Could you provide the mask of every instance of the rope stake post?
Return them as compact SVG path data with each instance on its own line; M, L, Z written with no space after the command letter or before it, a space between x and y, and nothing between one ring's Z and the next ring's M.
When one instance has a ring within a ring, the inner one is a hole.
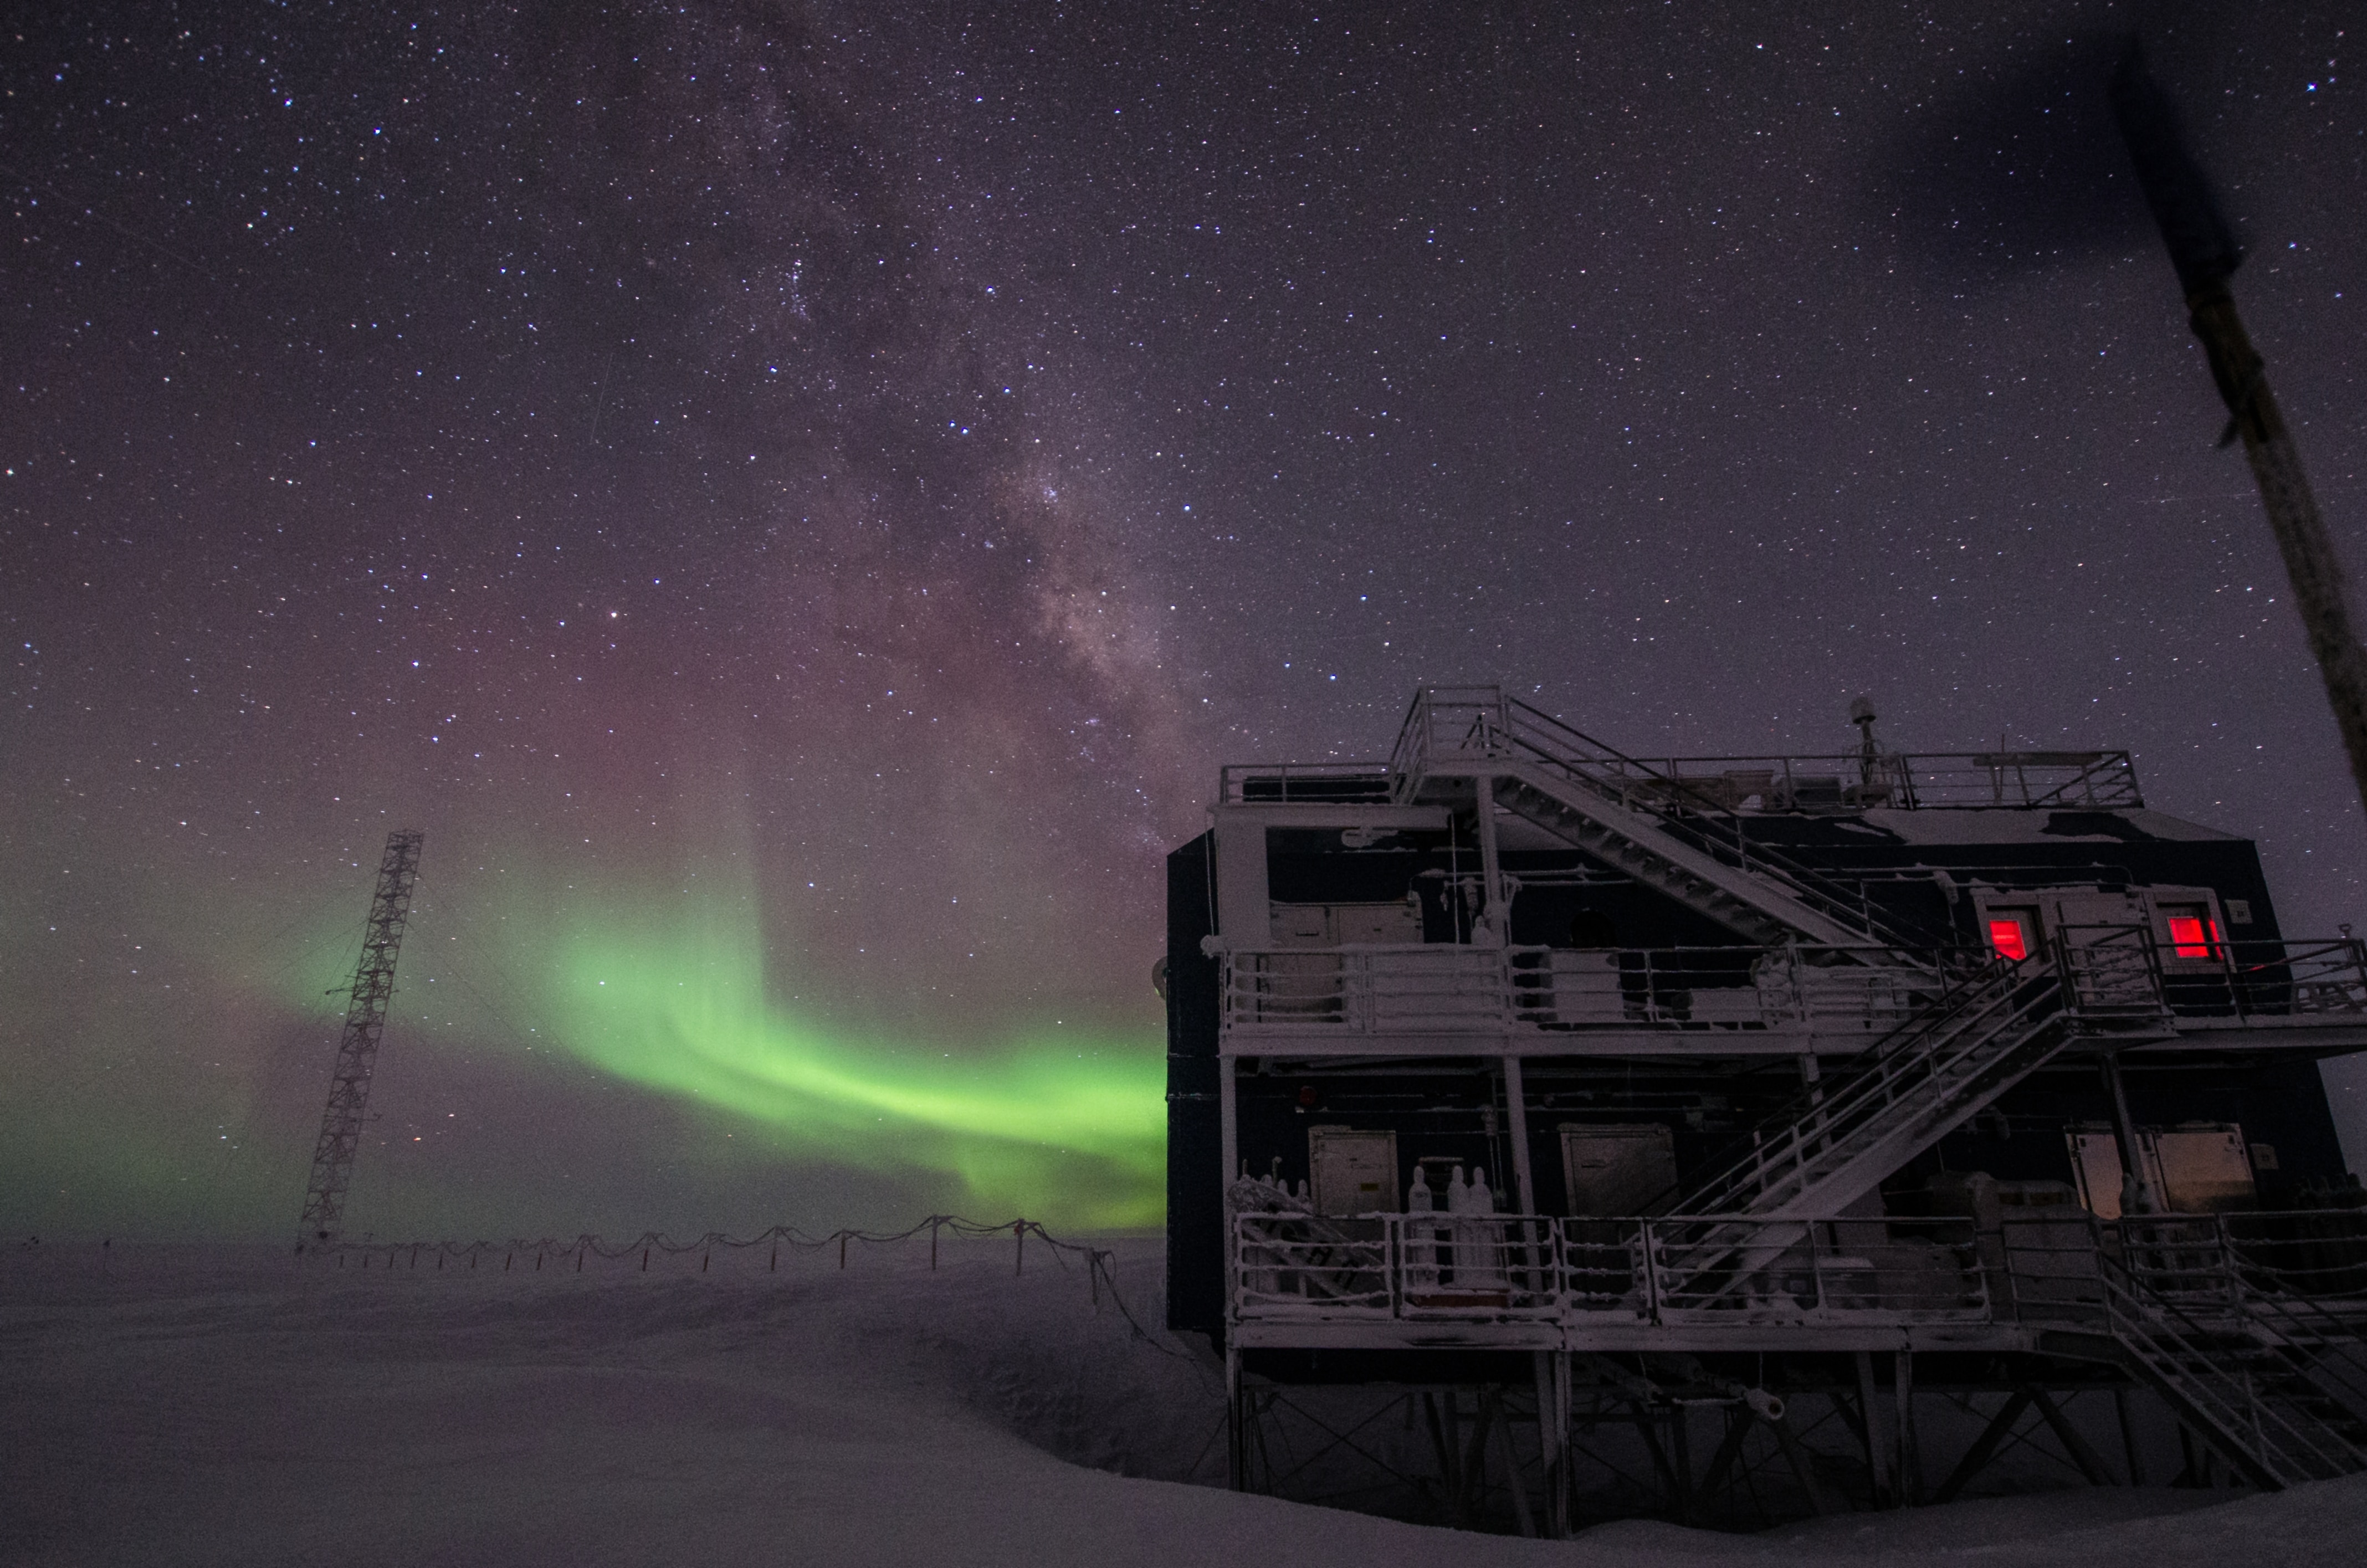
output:
M532 1249L538 1273L548 1260L574 1253L576 1274L585 1273L589 1256L595 1254L606 1261L628 1261L637 1248L640 1254L639 1272L650 1273L654 1252L676 1256L701 1253L701 1274L711 1274L714 1249L742 1250L770 1244L766 1271L777 1274L783 1243L793 1250L815 1252L836 1241L841 1271L846 1269L849 1242L885 1244L914 1240L927 1231L931 1269L938 1269L943 1234L978 1241L1008 1233L1014 1240L1014 1276L1025 1276L1026 1238L1031 1231L1051 1252L1053 1259L1065 1271L1071 1253L1084 1259L1091 1302L1098 1314L1104 1290L1134 1338L1161 1354L1189 1360L1184 1353L1159 1341L1135 1317L1117 1285L1114 1251L1054 1237L1039 1222L1023 1218L989 1224L938 1212L898 1233L875 1233L845 1227L814 1238L786 1225L773 1227L742 1240L713 1231L679 1244L653 1232L611 1244L588 1233L568 1243L552 1237L492 1242L333 1243L319 1251L334 1253L336 1268L345 1268L350 1253L366 1270L379 1253L388 1272L396 1271L406 1250L415 1270L422 1248L433 1248L439 1271L449 1258L467 1257L469 1270L474 1271L482 1258L497 1251L503 1255L503 1271L512 1272L521 1250Z

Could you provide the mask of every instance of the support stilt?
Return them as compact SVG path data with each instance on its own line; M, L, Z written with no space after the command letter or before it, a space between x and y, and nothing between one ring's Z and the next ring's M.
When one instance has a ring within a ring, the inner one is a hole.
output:
M1891 1506L1893 1499L1886 1442L1876 1417L1875 1382L1871 1352L1861 1350L1854 1357L1859 1392L1857 1411L1859 1434L1867 1459L1873 1506L1878 1508Z
M2146 1485L2146 1478L2133 1406L2133 1391L2125 1385L2113 1390L2115 1411L2123 1440L2129 1484L2134 1488Z
M1893 1353L1895 1404L1897 1430L1898 1499L1901 1506L1918 1506L1921 1501L1922 1484L1919 1434L1915 1420L1913 1383L1913 1351L1903 1349Z
M1234 1492L1245 1491L1247 1457L1242 1403L1240 1357L1238 1347L1228 1347L1226 1363L1228 1487Z

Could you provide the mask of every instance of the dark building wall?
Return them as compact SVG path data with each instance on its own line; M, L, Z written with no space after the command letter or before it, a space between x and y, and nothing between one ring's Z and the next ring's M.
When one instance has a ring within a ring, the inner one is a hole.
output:
M2120 817L2056 812L2019 843L1920 846L1850 819L1773 816L1751 820L1750 831L1840 877L1874 874L1874 894L1899 915L1975 940L1968 880L2005 885L2199 885L2252 904L2253 924L2226 933L2236 941L2275 938L2279 926L2253 845L2243 841L2157 839ZM1274 1168L1292 1185L1308 1176L1307 1128L1330 1124L1397 1132L1401 1195L1419 1157L1445 1158L1485 1168L1503 1207L1515 1203L1501 1069L1493 1062L1455 1062L1376 1073L1244 1071L1238 1089L1240 1153L1255 1173ZM1206 835L1170 856L1170 1324L1221 1335L1224 1234L1217 1068L1218 967L1199 949L1213 923L1213 839ZM1670 1128L1681 1179L1690 1186L1721 1165L1800 1093L1797 1066L1788 1059L1702 1063L1659 1058L1618 1062L1572 1057L1530 1059L1525 1069L1531 1163L1539 1209L1568 1212L1557 1130L1562 1123L1658 1122ZM2260 1175L2261 1200L2271 1205L2304 1181L2339 1179L2344 1165L2316 1065L2307 1061L2190 1060L2179 1067L2128 1063L2132 1110L2141 1127L2230 1120L2278 1152L2279 1170ZM1278 903L1387 903L1420 894L1426 940L1456 941L1460 918L1444 889L1479 865L1468 832L1403 832L1360 849L1344 845L1339 829L1274 827L1267 832L1269 893ZM1729 947L1739 938L1660 892L1613 875L1575 850L1508 851L1505 870L1529 880L1513 905L1511 940L1521 945L1567 946L1581 912L1609 920L1618 947ZM1889 1185L1904 1198L1939 1170L1986 1170L2002 1179L2070 1180L2065 1128L2109 1119L2096 1068L2084 1062L2041 1073L1913 1164ZM1552 885L1576 871L1588 874L1585 885ZM1734 980L1748 983L1747 956Z
M1168 1176L1167 1213L1169 1327L1221 1335L1223 1316L1221 1136L1217 1053L1219 1006L1217 965L1202 949L1202 938L1213 934L1215 896L1213 835L1206 833L1168 857Z

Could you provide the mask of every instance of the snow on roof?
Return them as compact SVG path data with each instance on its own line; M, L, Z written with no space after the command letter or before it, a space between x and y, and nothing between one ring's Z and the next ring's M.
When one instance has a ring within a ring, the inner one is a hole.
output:
M2150 809L2049 811L1871 808L1861 813L1865 824L1894 834L1902 842L1920 845L1971 845L2163 840L2188 842L2214 841L2237 842L2239 837Z

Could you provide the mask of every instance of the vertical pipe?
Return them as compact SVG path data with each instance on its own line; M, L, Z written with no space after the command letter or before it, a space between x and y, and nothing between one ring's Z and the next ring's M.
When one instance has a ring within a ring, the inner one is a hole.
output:
M1232 1185L1240 1175L1237 1107L1237 1058L1228 1055L1221 1058L1218 1088L1222 1169L1218 1189L1221 1268L1225 1288L1224 1310L1229 1325L1236 1313L1240 1285L1238 1270L1238 1240L1230 1199Z
M1227 1190L1240 1175L1236 1089L1238 1062L1236 1058L1228 1055L1220 1060L1219 1099L1221 1155L1223 1162L1220 1187Z
M1501 948L1509 942L1509 919L1504 899L1499 850L1492 775L1480 775L1475 781L1477 798L1476 812L1482 877L1485 916L1493 945Z
M1517 1199L1522 1214L1539 1213L1533 1183L1532 1163L1525 1108L1523 1068L1519 1057L1508 1054L1502 1059L1512 1157Z
M2161 1201L2147 1175L2126 1096L2116 1050L2100 1053L2099 1064L2104 1085L2123 1172L2121 1200L2123 1215L2162 1212Z

